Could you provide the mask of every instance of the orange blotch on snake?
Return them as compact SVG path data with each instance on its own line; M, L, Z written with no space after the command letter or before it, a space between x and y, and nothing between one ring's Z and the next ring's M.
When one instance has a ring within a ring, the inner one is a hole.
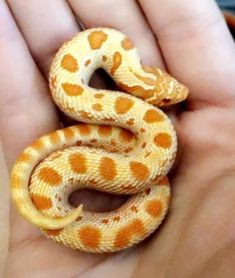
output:
M55 229L51 230L47 229L49 230L42 230L49 236L58 236L63 229Z
M101 48L102 44L106 41L108 36L102 31L95 31L91 32L88 36L88 41L91 48L92 49L97 49Z
M16 174L15 173L11 175L11 181L10 179L11 188L15 189L18 188L20 189L22 185L22 181L23 182L21 177L20 177Z
M74 135L74 131L70 128L67 128L63 130L64 137L66 141L73 139Z
M147 151L144 157L145 157L145 158L151 155L152 152L150 151L148 153Z
M56 144L60 141L60 137L58 132L53 132L49 134L49 139L51 143L52 144Z
M129 86L128 85L121 82L118 82L118 86L122 91L130 93L135 95L143 99L148 99L154 96L155 92L153 89L147 90L140 86L139 85Z
M147 144L146 142L143 142L141 146L143 148L145 148Z
M95 111L99 112L102 111L102 105L98 103L96 103L92 105L92 109Z
M151 191L151 188L149 188L144 191L145 193L145 195L149 195Z
M110 145L115 146L117 145L115 141L113 140L111 140L110 143Z
M85 136L89 135L91 131L89 126L85 124L81 124L77 126L78 132L79 130L80 135Z
M98 134L103 137L106 137L111 135L112 131L112 127L107 125L99 125L98 128Z
M107 59L107 56L103 55L102 56L102 60L104 63Z
M77 61L71 54L68 54L64 55L64 56L61 61L61 67L66 70L70 72L74 72L73 73L77 71L78 70L78 66Z
M115 110L117 114L124 114L128 112L133 106L134 105L133 101L125 97L119 97L116 99L115 106Z
M82 243L85 247L92 248L96 248L99 246L101 237L101 233L99 229L91 226L85 226L80 229L78 233L79 233L79 237Z
M104 224L108 224L109 222L109 221L106 217L104 220L103 218L101 222Z
M79 113L80 115L83 119L85 119L89 120L93 117L86 111L82 110L81 109Z
M131 118L127 120L126 123L127 124L131 126L134 125L135 121L133 118Z
M134 134L128 130L124 129L121 129L119 133L119 135L122 140L126 142L131 142L134 138Z
M30 154L25 152L22 152L18 157L16 161L16 163L23 163L30 162L31 158L32 158Z
M159 182L162 177L163 176L157 175L152 179L151 178L151 182L152 186L161 186L161 184L159 184Z
M113 216L113 221L118 222L120 221L121 217L119 216L115 216L114 218Z
M59 195L57 198L59 202L63 200L62 199Z
M62 177L61 176L54 168L50 167L43 167L39 170L38 177L39 179L44 182L51 186L58 186L60 185L62 181Z
M153 123L157 122L162 121L164 120L162 115L158 112L156 110L150 109L151 110L147 110L144 116L143 120L148 123Z
M52 207L52 203L51 199L50 199L47 197L36 194L30 193L30 195L32 202L38 210L42 211L43 210L50 209Z
M57 80L56 76L52 76L50 79L50 84L52 89L54 89L56 84L56 80Z
M169 181L167 177L168 176L164 176L164 177L158 180L158 185L165 186L169 185Z
M93 187L97 185L98 182L94 179L89 179L91 180L87 180L87 183L88 185Z
M99 93L95 93L97 94L94 94L94 97L99 99L104 97L104 94Z
M138 212L138 208L134 205L130 208L131 211L137 213Z
M135 236L139 238L143 236L145 232L143 224L140 219L133 219L132 222L121 228L119 230L116 235L114 243L114 247L117 248L122 248L126 247L134 235Z
M67 83L63 83L62 86L63 89L65 93L69 96L79 96L83 93L84 89L80 86L76 84Z
M99 141L98 140L94 138L95 139L91 139L90 142L91 144L95 144Z
M75 220L78 222L82 220L82 216L77 216L79 217Z
M78 174L82 174L86 173L87 169L86 157L83 154L79 153L73 153L75 154L70 154L68 158L69 163L72 170L74 172Z
M115 52L113 56L113 62L112 66L110 70L111 75L115 75L114 74L121 64L122 62L122 57L120 53L119 52Z
M132 71L132 70L130 67L130 71L134 73L132 74L134 74L135 77L140 80L147 85L152 86L154 86L156 82L155 81L154 79L147 77L142 76L137 73L136 73Z
M74 178L69 178L67 182L69 185L73 185L76 181L76 179Z
M153 217L159 217L161 214L163 209L162 202L157 199L152 199L154 200L150 200L145 206L145 211L150 215Z
M156 74L156 70L155 69L148 66L146 66L142 64L141 66L144 72L149 73Z
M134 48L134 46L131 41L127 38L126 38L121 41L121 45L124 50L129 50Z
M110 117L105 117L101 119L103 120L101 121L108 122L115 122L115 119Z
M134 186L129 184L127 185L122 185L123 192L124 191L130 191L134 189L136 187Z
M83 143L83 141L79 140L77 140L75 144L77 146L81 146Z
M139 181L145 180L148 177L149 173L149 169L142 163L133 161L131 162L130 163L130 169L134 178Z
M31 144L31 147L37 151L39 151L43 150L44 146L45 146L43 140L39 139L37 140Z
M172 141L171 136L167 133L158 133L154 138L154 142L157 147L161 147L166 149L167 148L171 147L172 143Z
M87 67L91 62L90 58L89 60L86 61L84 65Z
M109 157L102 157L100 163L99 169L101 177L108 181L113 180L117 173L116 166L114 160Z
M133 148L131 147L129 147L125 149L124 152L127 153L133 150Z

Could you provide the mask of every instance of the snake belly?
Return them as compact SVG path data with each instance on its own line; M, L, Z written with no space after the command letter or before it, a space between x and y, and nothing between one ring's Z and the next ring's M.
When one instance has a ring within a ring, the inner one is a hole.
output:
M11 190L12 198L19 212L30 222L40 229L48 237L67 246L88 252L98 253L119 251L140 242L153 232L161 223L169 207L170 189L167 175L174 161L177 149L177 143L175 131L167 115L157 107L171 105L184 100L187 96L188 90L174 78L159 69L142 65L136 49L130 40L121 32L107 28L96 28L83 31L62 46L56 54L51 67L49 78L50 87L53 98L58 107L67 115L80 123L75 126L68 127L45 135L36 140L21 153L14 164L11 174ZM69 194L80 188L88 188L110 193L131 195L124 205L113 211L102 213L86 211L80 206L74 209L68 202ZM120 91L114 91L89 87L89 81L97 68L103 68L115 82Z

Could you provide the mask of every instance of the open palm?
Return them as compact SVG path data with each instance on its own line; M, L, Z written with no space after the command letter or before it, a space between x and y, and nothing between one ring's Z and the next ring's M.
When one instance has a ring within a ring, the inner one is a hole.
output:
M0 0L0 120L1 136L7 161L10 169L17 154L35 138L59 127L59 122L55 107L51 100L48 90L47 78L51 60L56 51L65 40L70 38L80 30L76 19L79 18L85 28L100 26L113 27L127 34L139 49L144 63L168 69L172 75L188 86L190 90L190 96L185 106L180 106L175 109L172 118L178 134L180 146L176 165L171 175L171 180L173 195L169 213L161 228L149 239L142 244L114 255L96 255L86 254L60 246L45 238L33 227L21 218L13 207L11 211L11 234L9 252L6 268L6 277L120 277L206 277L232 277L235 272L234 260L235 256L235 221L233 217L235 210L235 141L235 47L221 14L212 0L170 0L139 0L138 4L133 0L107 1L63 0L41 1L33 0L29 2L17 0L6 1ZM108 197L98 198L98 207L102 209L101 203L106 202L106 207L113 207L114 201Z

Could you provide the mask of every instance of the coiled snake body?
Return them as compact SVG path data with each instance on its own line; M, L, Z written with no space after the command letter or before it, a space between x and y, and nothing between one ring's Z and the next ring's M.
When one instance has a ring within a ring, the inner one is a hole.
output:
M53 132L38 139L25 149L17 159L11 173L11 187L12 197L20 213L29 221L41 229L44 234L56 241L71 247L90 252L113 252L129 247L145 238L157 228L166 214L170 195L170 189L166 176L174 160L177 146L175 132L167 116L157 107L176 103L185 99L187 95L187 89L172 77L158 69L141 65L137 52L130 40L120 32L106 28L96 28L81 32L70 41L65 43L55 56L50 73L50 86L53 98L61 110L72 118L83 123ZM76 189L84 187L117 194L132 194L124 205L114 211L103 213L84 211L80 205L76 210L69 205L68 196ZM115 81L121 92L92 88L87 84L96 68L103 68Z

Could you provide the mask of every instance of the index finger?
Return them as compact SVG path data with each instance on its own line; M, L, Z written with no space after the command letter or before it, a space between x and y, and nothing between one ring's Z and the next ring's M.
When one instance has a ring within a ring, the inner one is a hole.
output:
M5 154L10 167L15 157L23 147L29 143L36 137L52 129L54 129L57 123L57 118L55 110L48 93L47 85L31 56L26 44L19 31L4 1L0 1L0 90L0 136L2 141Z

